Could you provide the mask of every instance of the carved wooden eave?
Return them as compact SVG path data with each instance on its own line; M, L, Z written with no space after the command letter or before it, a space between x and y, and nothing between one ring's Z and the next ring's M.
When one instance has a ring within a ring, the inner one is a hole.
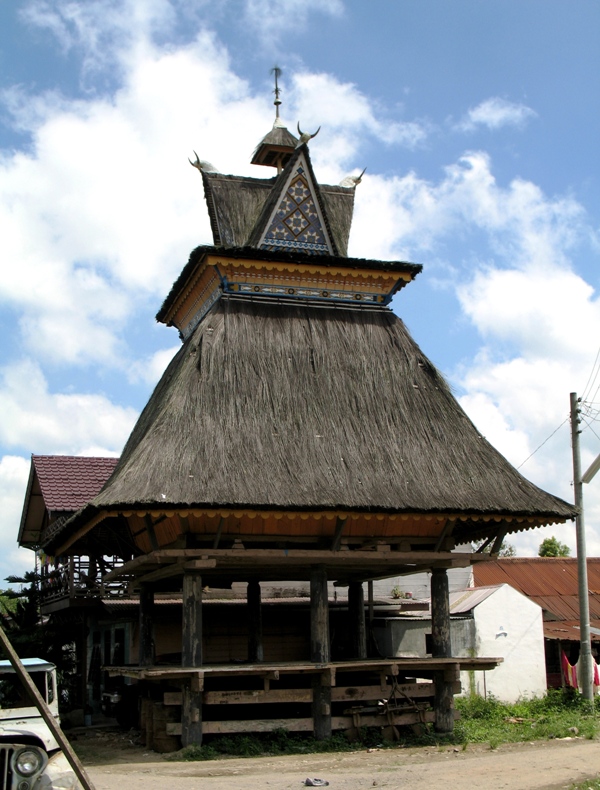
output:
M184 339L189 336L215 303L225 294L271 298L289 302L304 302L325 305L338 304L342 305L386 306L398 290L414 279L421 269L418 265L401 262L386 262L341 258L321 258L294 256L269 255L249 249L237 251L201 249L184 282L178 282L177 291L157 316L160 321L177 328Z

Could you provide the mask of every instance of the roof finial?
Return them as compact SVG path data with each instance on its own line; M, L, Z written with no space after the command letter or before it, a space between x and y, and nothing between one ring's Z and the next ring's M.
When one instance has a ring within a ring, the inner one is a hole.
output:
M275 97L274 103L276 110L276 124L279 119L280 115L279 108L281 104L280 95L281 90L278 84L278 79L282 73L281 69L277 66L272 68L270 73L274 75L275 79L275 87L274 91Z

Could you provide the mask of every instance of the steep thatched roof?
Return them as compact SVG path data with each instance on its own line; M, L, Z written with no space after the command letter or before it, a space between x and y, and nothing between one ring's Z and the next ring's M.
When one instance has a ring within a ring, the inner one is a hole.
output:
M93 510L152 504L239 506L286 509L337 508L362 510L547 516L549 520L573 518L575 508L526 481L478 432L455 400L443 378L414 343L400 319L388 310L355 310L329 307L321 309L235 300L224 297L208 314L171 362L131 434L114 475L92 503Z

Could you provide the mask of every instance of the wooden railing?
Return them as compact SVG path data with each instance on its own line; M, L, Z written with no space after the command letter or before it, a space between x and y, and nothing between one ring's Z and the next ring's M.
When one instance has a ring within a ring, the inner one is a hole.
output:
M122 597L127 594L127 583L121 580L117 581L104 582L102 577L110 571L115 570L123 564L122 559L114 557L92 560L88 557L69 557L65 563L54 566L43 566L41 572L41 593L42 603L48 603L59 599L92 598L105 598Z

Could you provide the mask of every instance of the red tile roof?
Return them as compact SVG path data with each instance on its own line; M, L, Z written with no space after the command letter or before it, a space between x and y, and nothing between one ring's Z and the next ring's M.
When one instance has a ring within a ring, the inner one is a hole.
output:
M119 459L112 457L79 457L54 455L50 456L32 455L32 463L39 482L45 507L49 511L77 511L97 495L112 473Z
M577 562L577 558L506 558L473 565L474 583L476 587L507 583L537 603L553 618L545 617L545 633L552 638L578 639L578 636L560 636L561 629L567 629L571 634L579 619L579 604ZM600 557L594 557L587 560L590 616L591 626L600 627Z

